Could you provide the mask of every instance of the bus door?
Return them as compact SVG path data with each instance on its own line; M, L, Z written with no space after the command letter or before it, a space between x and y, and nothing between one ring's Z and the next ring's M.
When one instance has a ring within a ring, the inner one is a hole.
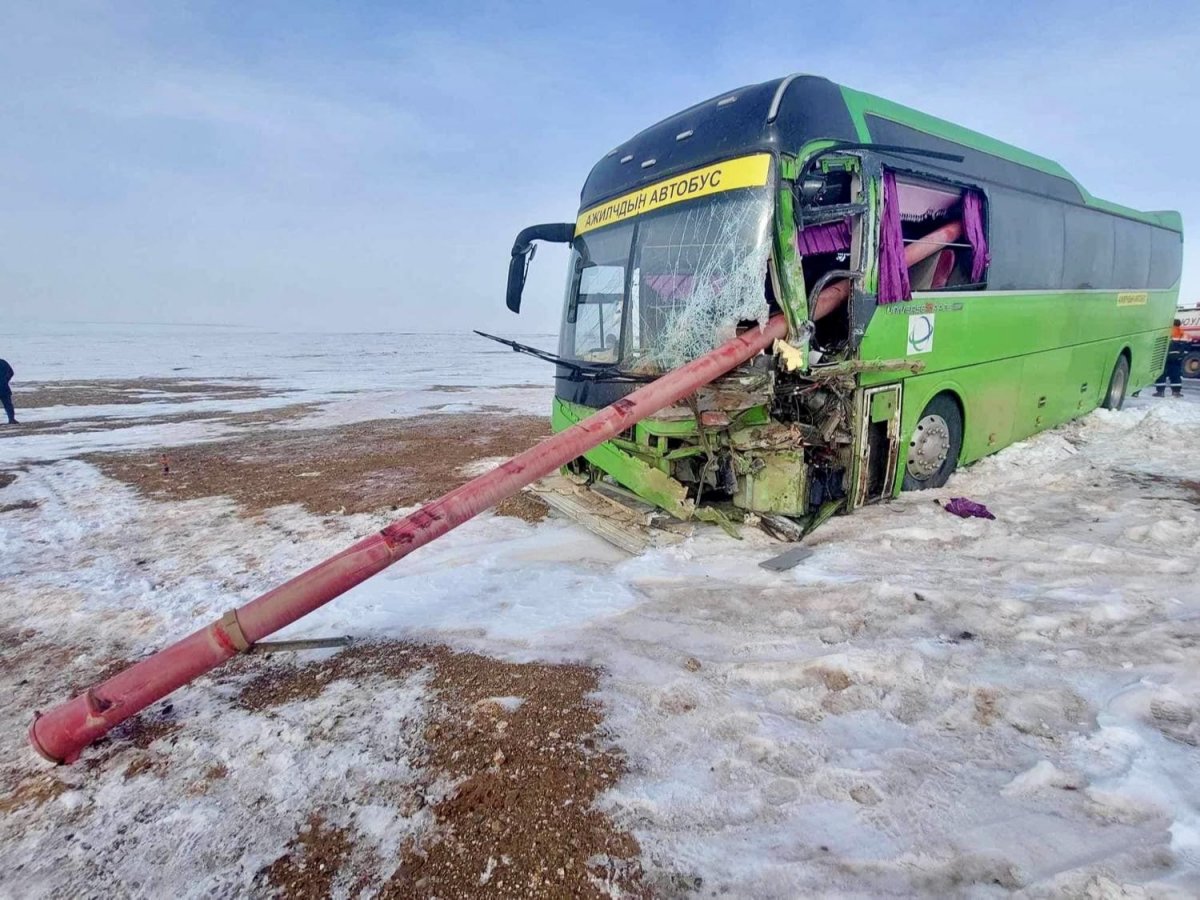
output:
M855 436L856 463L853 469L854 485L850 505L852 509L893 495L900 445L902 382L859 390L855 399L855 420L858 424L858 432Z

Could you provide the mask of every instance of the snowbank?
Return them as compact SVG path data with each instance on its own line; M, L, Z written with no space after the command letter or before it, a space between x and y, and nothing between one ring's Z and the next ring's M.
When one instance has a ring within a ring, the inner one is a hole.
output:
M653 887L745 896L941 893L1117 896L1123 886L1186 897L1200 891L1200 593L1200 512L1192 481L1200 404L1142 398L1015 446L956 475L943 491L915 494L830 522L811 542L816 554L788 573L769 573L755 565L780 547L757 533L738 543L709 528L682 545L630 559L570 524L481 517L296 625L287 636L343 634L437 640L507 658L581 661L605 668L602 691L612 737L628 755L630 771L604 798L604 808L639 839ZM370 778L406 779L407 716L417 716L425 695L416 679L387 700L395 715L340 730L315 754L289 737L374 688L350 683L266 722L230 707L227 697L203 682L178 693L180 741L165 780L100 771L15 826L0 824L0 864L25 894L49 891L62 865L78 865L123 828L129 851L109 859L135 893L232 891L296 826L303 811L288 804L288 783L318 784L335 806L351 784L365 794L345 806L382 854L420 823L371 806ZM72 460L31 468L0 493L0 505L29 500L39 506L0 515L2 618L72 643L95 634L134 653L180 635L383 523L383 517L317 518L291 508L244 520L225 502L153 503ZM962 495L987 503L997 520L958 520L932 501ZM211 761L229 767L227 786L193 797L187 787ZM0 746L9 759L27 752L7 719ZM231 798L249 790L262 801L254 813Z

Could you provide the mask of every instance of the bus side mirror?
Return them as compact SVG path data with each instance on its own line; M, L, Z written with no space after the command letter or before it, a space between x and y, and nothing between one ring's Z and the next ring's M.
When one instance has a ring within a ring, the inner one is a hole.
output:
M573 240L575 227L573 223L556 223L531 226L522 230L518 235L513 245L507 281L506 305L514 313L520 313L521 299L529 264L533 257L535 249L532 241L541 240L556 243L569 243Z
M508 274L506 296L506 305L513 313L519 313L524 285L526 278L528 265L533 256L535 248L530 244L524 253L512 256L510 263Z

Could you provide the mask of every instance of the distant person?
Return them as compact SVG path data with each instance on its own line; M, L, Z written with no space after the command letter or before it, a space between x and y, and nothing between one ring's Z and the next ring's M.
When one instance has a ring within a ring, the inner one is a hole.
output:
M1163 371L1155 386L1155 397L1164 397L1168 382L1170 383L1173 397L1182 397L1182 371L1183 359L1190 348L1183 330L1181 320L1177 318L1173 322L1169 346Z
M14 370L6 360L0 358L0 401L7 416L8 424L20 424L16 421L10 382L14 375Z

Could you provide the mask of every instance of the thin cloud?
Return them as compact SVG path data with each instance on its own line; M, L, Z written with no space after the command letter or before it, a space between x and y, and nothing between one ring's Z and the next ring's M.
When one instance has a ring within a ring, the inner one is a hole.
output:
M1189 221L1200 212L1200 196L1187 177L1197 127L1182 115L1200 86L1195 51L1200 27L1181 5L1148 3L1142 13L1072 4L1035 5L1018 0L1004 8L915 4L902 17L888 6L796 11L785 22L765 3L703 9L683 3L649 7L500 6L469 12L451 1L437 10L255 6L234 17L213 6L9 4L0 18L0 299L0 314L93 319L219 321L292 328L556 330L565 275L563 254L546 247L534 263L524 315L518 320L502 308L504 277L512 238L524 224L572 219L586 172L604 152L665 115L734 86L802 69L915 106L1059 160L1098 196L1144 208L1178 207ZM1200 289L1200 266L1189 248L1185 264L1185 299Z

